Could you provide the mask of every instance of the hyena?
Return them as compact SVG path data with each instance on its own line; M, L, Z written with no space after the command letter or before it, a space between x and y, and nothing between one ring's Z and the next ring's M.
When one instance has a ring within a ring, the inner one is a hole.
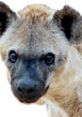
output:
M17 13L13 12L7 5L1 2L0 3L0 37L1 35L0 42L0 54L3 61L7 67L8 71L8 76L7 76L11 85L11 88L15 96L22 102L27 103L31 103L36 102L42 97L47 106L49 114L50 117L54 117L55 115L55 108L62 108L62 111L65 111L65 117L79 117L79 113L78 109L79 105L81 102L81 94L82 72L82 60L81 56L79 52L73 45L77 45L77 44L81 43L81 39L82 37L81 35L82 19L81 15L75 10L72 8L68 6L64 6L64 8L60 10L55 10L50 8L45 5L30 5L25 8ZM62 116L61 114L60 117Z

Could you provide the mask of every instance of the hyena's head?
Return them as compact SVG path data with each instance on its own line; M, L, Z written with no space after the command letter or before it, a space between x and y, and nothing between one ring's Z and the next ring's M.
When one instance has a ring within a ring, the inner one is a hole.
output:
M17 14L19 15L17 15L12 11L4 4L0 2L0 35L1 33L0 46L1 56L8 69L9 77L12 89L15 95L20 101L25 102L33 102L37 101L40 97L44 95L48 88L53 77L55 78L56 71L61 68L63 70L67 59L67 55L70 47L73 43L80 42L79 36L80 37L81 37L79 29L81 22L81 18L80 14L71 8L67 6L66 6L61 10L55 12L55 11L43 5L35 5L29 6L24 9ZM78 42L77 40L78 37Z

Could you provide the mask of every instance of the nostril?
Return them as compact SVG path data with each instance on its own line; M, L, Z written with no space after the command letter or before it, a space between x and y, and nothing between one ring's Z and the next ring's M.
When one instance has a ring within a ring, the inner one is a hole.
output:
M19 87L17 88L18 92L22 92L22 89Z
M33 92L33 88L31 88L27 90L27 93L29 93Z
M37 86L38 85L35 85L27 89L27 93L31 93L35 91Z
M30 85L29 85L24 84L17 86L17 92L20 94L28 94L32 93L36 91L37 85L36 84L32 85L34 84Z
M18 92L20 93L24 93L25 91L26 90L22 87L18 86L17 89Z

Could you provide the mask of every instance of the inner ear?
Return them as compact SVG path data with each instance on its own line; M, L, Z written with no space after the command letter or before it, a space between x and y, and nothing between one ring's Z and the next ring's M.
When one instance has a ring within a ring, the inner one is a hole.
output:
M64 16L61 21L61 26L67 38L70 39L71 35L71 30L72 32L71 28L72 30L73 18L70 16Z
M2 35L6 30L13 20L14 21L16 18L16 13L11 10L9 6L8 6L4 3L0 1L0 36L2 36Z
M76 42L76 43L80 41L76 39L78 38L76 37L79 37L80 29L79 31L80 24L82 20L82 18L78 11L77 11L74 9L66 5L66 6L63 7L63 9L59 10L56 11L53 18L53 22L55 22L55 23L59 28L63 33L64 31L64 33L68 40L72 43L73 41L73 43Z
M2 12L0 12L0 35L6 30L8 23L9 23L8 18L6 14Z

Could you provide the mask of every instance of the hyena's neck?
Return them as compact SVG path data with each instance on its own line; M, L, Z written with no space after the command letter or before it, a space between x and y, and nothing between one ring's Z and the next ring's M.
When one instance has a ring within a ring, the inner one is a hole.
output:
M61 77L61 75L58 77L56 77L54 78L52 83L47 94L48 99L52 101L50 102L56 103L57 101L57 105L63 108L67 114L68 116L69 117L79 117L78 114L78 108L80 100L78 97L77 89L79 81L80 83L82 82L81 79L82 75L81 71L82 67L82 62L81 58L79 54L76 50L72 48L72 49L69 53L69 55L67 63L64 69L66 70L63 71L63 75Z

